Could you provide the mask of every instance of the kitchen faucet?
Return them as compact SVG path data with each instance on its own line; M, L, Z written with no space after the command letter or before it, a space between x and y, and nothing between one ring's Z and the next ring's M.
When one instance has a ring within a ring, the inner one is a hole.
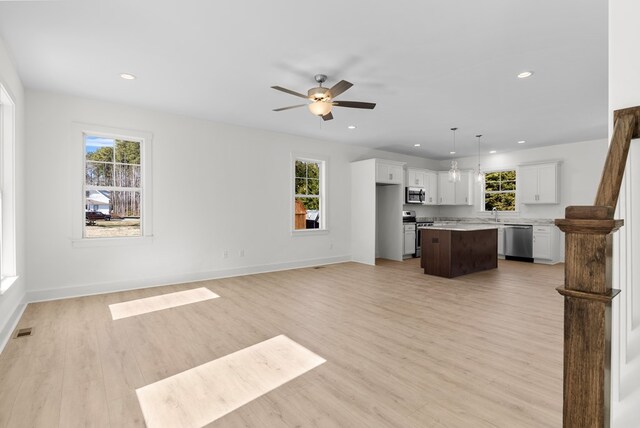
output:
M498 220L498 214L497 207L493 207L492 211L494 215L495 221L497 224Z

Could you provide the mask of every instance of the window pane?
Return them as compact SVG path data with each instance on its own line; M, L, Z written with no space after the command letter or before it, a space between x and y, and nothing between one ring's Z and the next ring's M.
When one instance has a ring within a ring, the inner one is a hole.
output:
M296 160L295 163L295 177L307 178L306 177L306 163L298 160Z
M516 172L513 170L509 171L503 171L501 175L501 180L504 181L515 181L516 179Z
M113 165L111 164L92 162L86 161L85 181L87 185L113 186Z
M486 181L485 184L485 190L488 191L499 191L500 189L500 182L492 181Z
M140 187L141 183L141 170L139 165L126 165L116 164L114 171L114 180L115 186L120 187Z
M315 179L308 179L307 182L307 190L309 195L319 195L320 192L319 187L319 180Z
M106 162L113 162L113 155L114 139L91 136L85 136L85 156L87 160Z
M92 238L124 237L131 236L141 236L141 221L140 217L141 195L139 191L125 191L111 192L104 190L92 190L87 192L85 220L85 237Z
M486 173L485 176L485 181L499 181L500 179L500 173L498 172L494 172L490 173Z
M296 198L294 206L295 206L295 229L316 229L320 228L320 220L319 216L320 208L320 199L312 197L304 197L300 198Z
M499 194L489 194L485 195L485 211L492 211L494 207L499 211L515 211L515 193L501 193Z
M506 190L515 190L516 188L516 182L514 181L504 181L506 182L502 182L502 184L501 188L503 191Z
M307 188L306 179L302 178L296 178L295 181L295 194L299 194L302 195L307 194Z
M115 147L115 162L140 165L140 143L128 141L116 140Z
M310 178L317 179L319 178L319 164L315 163L308 163L307 166L308 177Z

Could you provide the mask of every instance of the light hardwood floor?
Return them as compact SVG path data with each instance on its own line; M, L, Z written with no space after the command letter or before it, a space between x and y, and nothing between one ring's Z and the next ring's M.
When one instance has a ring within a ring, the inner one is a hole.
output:
M139 388L282 334L327 360L323 364L210 424L217 427L561 427L562 387L562 299L554 289L563 282L563 267L500 261L499 269L469 275L450 280L423 275L416 260L401 262L382 261L374 267L351 263L217 280L33 304L28 305L18 327L36 327L32 337L11 340L0 356L0 427L122 427L145 426L135 390ZM109 304L206 286L220 298L112 321Z

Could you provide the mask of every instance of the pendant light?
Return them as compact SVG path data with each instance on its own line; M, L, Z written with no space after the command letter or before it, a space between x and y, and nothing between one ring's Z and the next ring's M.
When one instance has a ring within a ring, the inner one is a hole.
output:
M457 161L454 159L452 159L451 164L451 168L448 173L448 178L449 182L459 182L461 179L461 175L457 165ZM455 144L455 133L458 128L455 127L450 130L453 131L453 150L449 154L455 155L456 151Z
M481 134L475 136L478 138L477 147L477 169L474 173L475 178L478 183L482 183L484 179L484 174L481 170L480 159L480 140L482 136Z

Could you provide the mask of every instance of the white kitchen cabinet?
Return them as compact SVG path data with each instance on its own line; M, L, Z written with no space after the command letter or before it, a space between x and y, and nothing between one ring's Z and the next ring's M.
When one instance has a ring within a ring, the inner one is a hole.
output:
M555 226L539 225L533 225L533 256L535 262L544 263L554 263L558 261L560 252L559 231Z
M526 165L520 165L517 178L521 201L525 204L556 204L559 202L558 193L558 186L559 164L555 162L551 163Z
M412 255L416 253L416 225L404 225L403 228L404 236L403 255Z
M472 191L471 181L472 177L469 171L461 171L461 180L455 183L455 205L472 205Z
M450 182L448 171L440 171L438 174L438 205L472 205L472 196L471 175L469 171L461 171L461 180L458 182Z
M405 184L408 187L414 187L425 188L425 170L409 168L407 171L407 176Z
M378 160L376 163L376 183L393 184L403 184L403 178L404 172L402 163L392 163L388 161L382 161Z
M504 256L504 229L499 227L498 232L498 241L497 245L498 249L498 256Z
M438 205L455 205L455 183L449 181L448 171L439 171L438 174Z
M427 171L424 173L425 189L425 205L438 205L438 174L433 171Z

